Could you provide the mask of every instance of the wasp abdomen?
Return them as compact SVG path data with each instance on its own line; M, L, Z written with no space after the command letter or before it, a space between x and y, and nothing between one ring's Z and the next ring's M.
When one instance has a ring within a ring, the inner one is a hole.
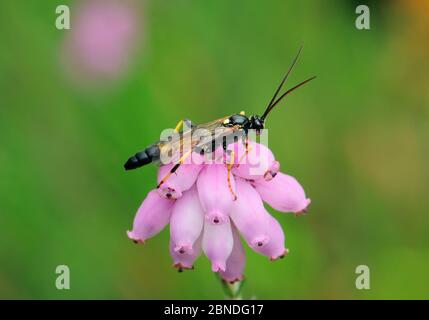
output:
M130 170L138 168L150 163L159 159L160 154L159 147L156 145L151 145L142 151L138 152L134 156L130 157L124 165L125 170Z

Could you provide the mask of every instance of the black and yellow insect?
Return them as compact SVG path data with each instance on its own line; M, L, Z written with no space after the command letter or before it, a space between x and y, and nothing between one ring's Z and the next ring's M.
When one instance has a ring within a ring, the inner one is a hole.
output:
M178 154L177 160L169 173L161 181L158 185L158 188L167 180L169 176L175 172L193 152L206 153L215 150L217 146L222 145L225 151L230 142L235 140L227 138L233 136L242 138L247 150L247 139L249 130L255 130L258 135L264 128L265 120L273 108L287 95L315 78L314 76L298 84L277 97L295 64L302 50L301 46L291 65L274 94L265 111L261 116L255 115L248 117L243 112L225 117L203 124L197 125L186 119L180 121L176 127L175 131L179 133L175 139L171 139L167 141L159 141L153 144L129 158L123 167L127 170L130 170L138 168L150 163L159 163L164 153L174 154ZM193 134L199 129L203 129L207 134L202 136ZM189 145L189 150L184 151L183 145Z

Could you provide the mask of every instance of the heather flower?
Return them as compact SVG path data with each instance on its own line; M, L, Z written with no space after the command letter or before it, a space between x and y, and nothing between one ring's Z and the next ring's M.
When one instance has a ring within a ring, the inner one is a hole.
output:
M285 212L301 213L305 212L311 200L306 197L304 190L295 178L280 172L272 180L268 182L261 179L254 181L253 184L263 201L270 205L273 208L278 211Z
M284 247L285 238L284 233L278 221L268 214L267 218L268 220L268 232L269 234L268 241L262 246L257 245L252 247L255 251L265 256L269 257L271 261L273 261L279 258L283 258L290 250Z
M269 214L265 209L262 201L259 195L249 182L238 178L236 182L237 188L237 199L234 204L231 211L231 217L234 223L249 246L253 249L266 245L269 241Z
M174 251L184 254L193 254L193 245L200 235L203 227L204 218L204 212L199 201L196 187L194 187L184 194L181 198L177 200L172 210L170 225L170 232L171 238L176 245Z
M177 245L170 237L170 246L169 244L170 254L173 259L173 266L180 271L183 271L183 269L193 269L193 265L195 261L201 253L201 237L194 242L192 249L192 253L186 254L181 253L175 249L177 249Z
M127 232L129 238L137 242L142 242L155 235L163 229L170 221L171 212L174 204L174 202L166 199L161 198L155 190L151 190L139 208L133 223L133 230Z
M199 197L200 200L205 212L206 212L205 216L208 221L214 224L221 224L227 222L229 213L234 201L234 196L228 186L227 179L227 169L225 165L217 164L206 165L200 174L197 182ZM231 186L232 190L235 190L235 182L233 177L231 175Z
M186 164L180 166L176 172L169 177L167 181L162 184L158 189L159 195L165 198L177 199L181 197L183 192L191 188L194 184L203 165L191 164ZM168 174L174 165L175 164L169 164L160 167L158 171L158 183Z
M279 162L275 160L273 153L265 145L250 141L247 153L246 148L242 142L237 142L229 146L228 150L233 151L235 156L234 163L238 164L233 170L234 175L250 180L262 178L267 181L271 180L276 175L280 168Z
M226 262L226 270L219 272L222 278L226 281L230 283L234 283L234 282L243 280L244 276L243 274L245 265L245 251L243 246L239 235L237 230L233 225L232 229L233 243L233 247L231 253Z
M183 164L156 190L151 190L137 212L132 231L127 234L133 240L142 242L158 233L170 222L170 241L169 248L173 261L173 266L180 270L193 268L194 263L202 251L211 262L211 271L219 273L223 280L231 283L242 280L245 264L245 253L240 236L252 250L273 260L281 258L287 254L288 250L285 246L285 236L280 223L264 208L264 201L278 211L299 213L305 211L310 202L301 186L294 178L279 171L279 164L272 153L267 147L255 142L250 142L251 149L247 153L241 141L229 146L228 152L222 155L223 162L195 164L191 163ZM167 175L173 165L160 166L158 176L158 183ZM232 166L231 174L227 168Z
M229 218L223 223L219 225L215 225L210 222L206 220L204 225L204 229L202 243L202 247L204 252L211 262L212 264L212 271L215 272L221 271L226 272L226 262L232 251L233 245L233 240L231 226Z

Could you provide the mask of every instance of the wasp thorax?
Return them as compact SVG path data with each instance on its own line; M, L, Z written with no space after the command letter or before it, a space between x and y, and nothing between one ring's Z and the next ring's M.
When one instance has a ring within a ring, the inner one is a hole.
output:
M249 119L244 115L240 114L235 114L226 119L225 120L223 123L224 126L229 127L238 126L244 128L244 127L248 127L249 123Z

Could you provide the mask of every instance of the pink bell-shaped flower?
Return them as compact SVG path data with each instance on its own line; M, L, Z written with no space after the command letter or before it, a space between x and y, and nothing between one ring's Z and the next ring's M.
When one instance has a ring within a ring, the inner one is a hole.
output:
M263 201L264 201L276 210L283 212L291 212L298 213L305 212L311 201L306 196L303 188L294 177L279 172L274 179L270 181L266 181L263 179L254 180L253 184Z
M221 224L227 222L231 207L234 201L235 187L235 182L232 173L230 177L231 189L229 188L228 181L228 175L226 166L222 164L214 164L210 165L206 165L199 175L197 182L198 192L201 204L205 212L205 216L208 221L213 224Z
M184 253L180 253L174 249L178 247L177 246L171 238L170 239L169 248L170 254L173 259L173 266L179 270L180 272L184 269L193 269L193 265L195 261L199 256L201 252L201 237L199 237L194 243L192 247L192 253L190 254Z
M253 141L249 141L248 146L249 151L246 155L246 148L242 141L229 145L228 150L234 151L234 163L236 164L233 170L234 175L241 177L245 179L252 180L263 178L268 181L272 179L276 175L279 170L280 166L279 162L275 160L273 153L265 145L257 143Z
M149 238L155 235L163 229L168 223L170 219L172 208L174 204L174 200L164 199L159 196L156 190L151 190L139 208L135 217L132 231L127 231L128 237L136 242L140 242L142 243Z
M250 184L250 183L242 179L237 178L236 180L237 194L238 198L233 204L230 215L235 225L249 246L253 248L265 246L270 241L269 226L269 214L265 209L262 201L258 193Z
M230 283L234 283L234 282L243 280L244 278L243 273L246 261L245 256L245 251L241 242L241 240L237 230L234 226L232 226L233 244L233 248L231 253L226 262L226 270L220 272L222 279Z
M228 217L223 224L215 225L210 222L206 220L204 226L203 236L202 241L202 248L205 254L211 262L212 267L211 268L213 272L226 271L226 266L227 260L230 255L232 251L233 245L233 238L232 234L230 221Z
M273 261L279 258L283 258L288 252L288 249L284 247L285 239L284 233L280 224L275 218L268 214L269 224L269 232L270 238L269 242L265 245L260 247L258 246L253 247L254 250L259 253L270 258Z
M176 244L175 251L181 254L193 254L193 245L200 235L203 227L204 217L204 213L200 203L196 187L194 187L183 194L181 198L177 200L172 210L170 222L170 234L173 242Z
M197 178L199 173L203 166L195 164L190 163L180 165L178 169L172 174L168 178L158 189L160 196L170 199L177 199L181 197L183 192L191 188L194 184ZM159 168L158 173L158 185L163 178L167 176L175 164L171 163L173 164L164 165Z

